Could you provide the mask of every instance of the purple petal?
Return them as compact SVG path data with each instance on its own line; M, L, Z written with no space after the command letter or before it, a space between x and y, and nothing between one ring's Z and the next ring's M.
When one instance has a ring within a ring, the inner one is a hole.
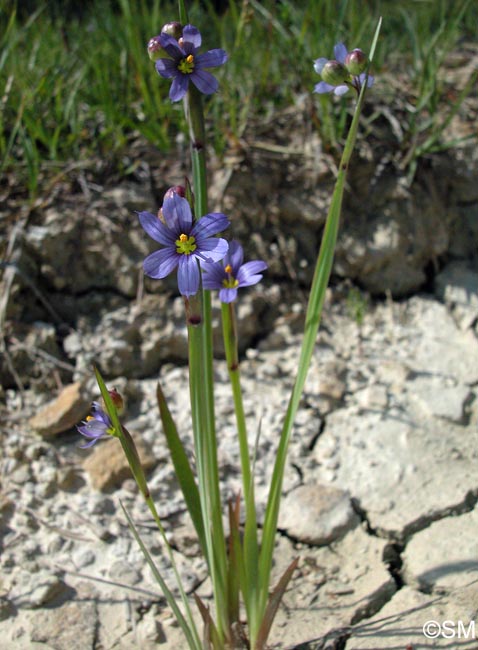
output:
M200 276L198 264L196 257L193 255L181 255L179 260L178 275L178 289L181 294L188 297L197 293L199 288Z
M176 239L175 234L154 215L148 212L141 212L138 213L140 224L149 236L156 241L166 246L170 245L174 245Z
M219 298L221 302L225 303L229 303L234 301L237 297L237 289L235 288L222 288L219 292Z
M176 252L175 248L168 247L154 252L145 258L143 263L143 267L145 274L154 279L162 279L171 273L177 265L180 257Z
M335 86L334 93L337 96L341 96L347 93L349 89L347 85L340 85L336 87Z
M369 74L367 81L367 87L372 87L374 83L374 77L370 75ZM359 76L359 80L362 86L365 81L367 75L365 74L367 73L362 73Z
M94 438L88 442L82 445L79 445L79 449L80 448L84 449L89 448L95 444L98 440L100 438L96 438L96 437Z
M201 93L208 95L212 94L218 90L219 83L215 77L210 73L200 69L195 69L190 76L191 80Z
M186 93L188 87L189 81L189 75L182 74L178 72L174 78L169 92L169 97L172 102L178 101L182 99Z
M169 78L173 77L178 74L177 65L175 61L168 59L161 58L156 61L155 66L158 73L164 78Z
M196 65L199 69L216 67L223 65L228 60L228 56L226 52L222 49L214 49L207 52L196 57Z
M163 215L168 226L175 235L174 240L182 233L187 234L192 233L191 229L192 225L192 213L188 201L175 193L165 199L162 207Z
M83 435L90 438L95 437L96 438L105 435L108 427L105 423L93 419L88 421L87 421L85 425L78 427L78 431Z
M191 209L188 201L184 198L175 193L174 192L170 200L171 200L174 206L174 211L177 216L177 221L178 227L181 233L189 234L193 225L193 221Z
M208 261L217 262L223 259L228 250L228 244L226 240L221 238L212 237L202 241L194 254L201 260L208 262Z
M329 59L321 57L314 61L314 70L319 74L321 74L323 68L328 61L328 60Z
M194 25L188 24L183 28L182 37L184 42L192 44L196 48L200 48L202 40L201 35L199 31Z
M221 289L223 286L223 280L227 279L227 275L225 271L222 263L214 262L208 262L202 264L203 278L203 287L207 289Z
M168 54L176 61L184 57L184 51L180 48L176 39L170 35L165 33L161 33L158 38L159 43Z
M335 59L339 62L343 64L345 63L345 59L348 53L348 51L346 47L343 43L339 43L334 46L334 53Z
M255 261L251 261L241 266L238 273L236 277L241 287L250 286L258 283L262 279L262 275L261 273L267 269L267 264L262 261L259 260Z
M328 93L334 90L334 86L333 86L329 84L324 81L322 81L317 84L316 84L314 88L314 92L319 93Z
M195 237L198 243L202 240L217 234L225 230L229 225L229 219L222 213L211 213L207 214L197 221L191 231L191 235Z
M243 262L243 249L241 245L236 241L234 240L229 243L229 251L226 262L230 264L233 270L233 275L236 276Z

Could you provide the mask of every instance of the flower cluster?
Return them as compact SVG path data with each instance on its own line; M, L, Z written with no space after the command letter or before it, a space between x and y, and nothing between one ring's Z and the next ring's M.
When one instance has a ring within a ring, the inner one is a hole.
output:
M314 69L323 79L315 86L314 91L318 93L327 93L332 92L338 96L345 95L351 86L359 93L363 85L366 81L368 87L373 86L374 78L366 73L366 69L368 65L368 60L364 53L359 49L355 49L349 52L343 43L337 43L334 48L334 53L335 59L320 58L314 61Z
M194 221L189 203L182 195L181 188L175 187L167 191L159 217L147 212L138 213L141 226L151 238L160 243L163 247L147 256L143 264L145 274L154 279L162 279L178 268L178 289L182 295L188 297L196 294L199 289L202 269L204 289L219 289L219 297L222 302L233 302L237 296L237 289L255 284L263 277L259 274L268 267L263 261L253 261L243 264L243 249L235 240L230 244L224 239L216 236L228 227L229 221L223 213L210 213Z
M218 81L207 69L223 65L228 59L227 53L222 49L213 49L199 55L197 50L201 47L202 38L198 29L192 25L186 25L183 29L179 23L168 23L163 28L160 34L149 41L148 50L150 58L154 59L157 72L163 77L172 79L169 96L172 101L178 101L183 98L188 89L190 80L202 94L210 95L218 90Z

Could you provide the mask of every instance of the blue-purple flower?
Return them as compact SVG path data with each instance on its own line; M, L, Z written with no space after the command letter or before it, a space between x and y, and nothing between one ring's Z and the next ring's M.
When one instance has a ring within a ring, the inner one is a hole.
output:
M182 32L182 37L178 40L168 33L162 32L157 38L160 45L170 58L159 58L155 64L156 69L163 78L172 78L172 84L170 89L169 96L172 101L178 101L183 98L191 81L201 93L208 95L218 91L218 80L205 69L221 66L227 61L227 53L222 49L214 49L198 55L198 49L201 45L202 39L199 30L192 25L186 25Z
M365 69L368 61L361 51L357 49L353 50L349 53L346 47L343 43L339 43L334 46L334 53L335 59L320 58L314 61L314 68L317 73L322 76L322 81L315 85L314 91L318 93L326 93L333 92L335 95L340 96L348 92L350 87L355 88L358 93L367 79L367 87L371 87L374 82L374 78L364 72L356 73L360 68Z
M78 432L90 441L81 446L81 448L88 448L93 445L101 438L114 433L114 429L110 419L98 402L92 402L92 412L81 425L77 426Z
M237 297L237 292L238 288L255 285L262 279L262 272L268 268L265 262L258 260L247 262L243 264L243 250L241 245L236 241L232 241L229 246L229 250L223 261L218 263L210 263L202 266L203 274L203 286L207 289L218 289L220 302L227 303L233 302Z
M162 208L163 223L158 217L148 212L140 212L139 217L141 225L148 235L164 247L152 253L144 260L143 266L145 274L156 279L163 279L178 267L178 287L181 294L188 297L197 293L200 282L200 272L198 262L219 262L228 252L228 244L226 240L214 236L227 228L229 221L223 213L211 213L194 222L188 201L175 193L165 198Z

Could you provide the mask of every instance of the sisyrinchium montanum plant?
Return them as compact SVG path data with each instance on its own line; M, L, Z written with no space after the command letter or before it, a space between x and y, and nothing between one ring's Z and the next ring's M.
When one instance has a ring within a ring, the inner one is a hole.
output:
M379 20L368 56L359 48L348 51L342 42L335 46L333 59L319 58L314 63L315 71L322 77L313 90L340 96L350 91L355 96L355 109L343 151L310 290L302 345L295 379L280 433L262 528L258 526L254 488L254 450L250 449L241 388L238 334L235 306L241 290L259 282L268 265L262 260L244 261L244 249L235 239L229 242L222 236L229 226L227 215L208 211L205 128L202 95L214 95L220 84L210 70L226 64L229 56L222 48L203 51L201 32L189 23L184 0L179 0L179 21L168 22L148 44L148 53L161 77L170 81L169 101L183 103L190 134L192 181L169 189L158 213L138 212L141 227L160 246L144 260L144 273L157 280L177 272L179 294L183 295L188 336L190 401L195 463L192 467L160 385L156 388L159 412L176 474L207 565L212 587L214 606L213 611L195 594L195 599L203 625L201 630L183 586L156 507L151 497L132 436L120 421L122 399L115 390L108 390L99 370L94 369L103 400L93 403L92 414L77 429L86 439L84 447L90 447L105 436L118 437L140 491L160 531L177 583L174 589L166 584L124 507L128 523L184 634L188 647L195 650L237 648L264 649L282 597L297 565L295 559L275 585L271 588L271 571L286 459L294 422L314 349L335 250L347 170L355 143L365 94L375 81L368 71L373 57L380 29ZM224 346L235 411L243 492L227 504L221 503L214 392L211 299L211 291L217 291L221 307ZM229 523L228 536L224 530L223 513Z

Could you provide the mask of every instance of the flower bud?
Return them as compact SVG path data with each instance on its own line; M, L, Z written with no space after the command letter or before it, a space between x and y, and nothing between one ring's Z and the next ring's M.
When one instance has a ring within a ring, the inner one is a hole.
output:
M348 53L345 60L345 66L350 73L355 76L359 75L364 72L368 64L368 60L366 56L361 49L357 48Z
M165 194L163 200L168 199L166 198L171 198L175 195L179 195L182 199L186 197L186 191L184 186L176 185L178 186L173 186L168 189Z
M350 76L348 71L343 64L335 60L329 60L323 67L321 73L322 79L327 83L334 86L340 85L350 80Z
M155 36L149 40L147 47L149 57L152 61L156 61L161 58L170 58L168 54L160 44L160 36Z
M173 21L165 24L161 29L161 33L166 34L173 37L178 41L182 35L183 28L181 24L177 21Z
M114 386L111 390L108 390L109 395L116 409L118 415L121 415L124 409L124 402L123 398Z

